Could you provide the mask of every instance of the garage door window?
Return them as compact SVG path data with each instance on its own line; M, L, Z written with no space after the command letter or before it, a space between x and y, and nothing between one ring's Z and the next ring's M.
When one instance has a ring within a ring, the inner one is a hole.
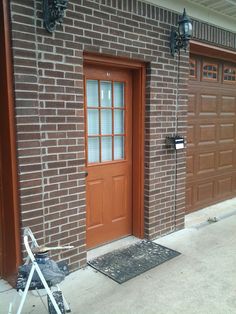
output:
M203 67L202 76L203 80L210 80L217 81L218 79L218 66L217 64L207 63L203 63Z
M224 82L229 83L235 83L236 81L236 67L228 66L224 66L223 78Z

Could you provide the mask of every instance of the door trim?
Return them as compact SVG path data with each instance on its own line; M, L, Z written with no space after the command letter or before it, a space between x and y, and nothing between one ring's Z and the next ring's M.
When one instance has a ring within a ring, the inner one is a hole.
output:
M9 23L10 19L9 10L9 4L7 0L2 0L0 5L1 9L0 18L1 22L0 33L2 45L0 45L0 54L3 60L2 75L1 79L4 79L4 93L1 94L1 103L6 103L6 112L4 118L6 126L7 138L5 138L6 142L4 148L9 160L4 170L7 174L8 181L7 190L3 192L7 199L7 208L3 209L3 223L1 227L3 234L3 259L2 264L3 268L3 272L2 276L11 283L13 278L12 277L16 275L17 269L21 261L20 238L20 224L19 213L18 186L17 169L16 150L15 119L13 91L13 76L12 57L10 31L11 32Z
M132 197L133 205L133 216L132 218L133 230L132 234L139 238L144 238L144 129L145 101L145 77L146 67L144 62L137 61L128 59L108 56L105 56L100 54L84 52L83 57L84 61L84 65L94 65L109 66L130 69L133 73L133 89L135 93L133 91L133 99L132 103L133 107L133 131L132 129L133 137L133 156L136 156L133 159L133 193Z

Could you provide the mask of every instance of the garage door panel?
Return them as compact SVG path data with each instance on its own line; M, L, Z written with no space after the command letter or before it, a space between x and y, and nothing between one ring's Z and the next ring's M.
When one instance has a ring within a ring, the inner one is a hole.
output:
M222 101L221 99L222 104L220 108L221 108L221 113L226 114L228 114L232 116L232 114L235 115L236 107L236 97L222 96Z
M236 174L234 171L233 176L233 192L235 196L236 194Z
M202 183L198 183L197 188L197 197L196 202L200 204L204 204L213 200L214 198L214 181L210 181L212 182Z
M187 174L186 205L187 211L193 211L210 205L216 203L221 200L236 196L236 82L229 84L223 83L221 74L224 68L224 61L218 60L212 60L212 64L217 64L218 68L217 73L217 78L210 80L201 73L200 68L203 72L203 64L211 62L210 58L205 59L204 57L190 56L196 59L199 66L199 70L195 79L189 79L189 89L190 93L189 102L188 127L187 138Z
M235 123L229 123L225 124L220 124L220 130L219 139L221 143L225 141L235 141Z
M223 196L230 195L233 191L233 180L232 176L229 177L219 178L217 182L217 193L219 198L222 198Z
M189 146L194 146L196 142L196 126L193 122L193 124L188 125L187 132L187 142Z
M194 200L193 201L194 196L193 189L193 185L189 185L186 190L186 206L187 208L191 208L193 206Z
M197 109L196 102L196 98L197 98L196 94L189 94L188 97L188 111L189 115L193 115L192 116L196 115L196 107Z
M210 124L206 125L200 125L199 128L199 144L203 144L207 143L216 144L217 134L217 126L214 124Z
M201 175L206 174L210 172L214 172L215 171L216 163L216 153L211 152L209 153L203 153L199 154L198 161L198 168L197 166L198 172L197 171L198 176L200 173Z
M199 108L199 112L200 116L202 114L206 115L204 114L216 115L217 113L217 96L215 95L201 95L201 102Z
M224 150L226 151L221 151L219 152L219 156L218 169L222 170L226 170L233 169L235 164L234 151L235 150Z
M189 178L193 176L194 174L194 156L192 155L188 155L186 158L186 165L187 171L187 175Z

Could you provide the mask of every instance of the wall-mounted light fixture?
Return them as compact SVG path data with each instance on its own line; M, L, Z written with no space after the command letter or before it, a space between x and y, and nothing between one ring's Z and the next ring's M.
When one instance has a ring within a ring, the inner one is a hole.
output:
M62 23L64 15L64 12L67 7L68 3L69 0L43 0L43 18L45 27L50 33L54 31L57 23Z
M176 53L179 53L182 48L186 51L187 47L188 47L188 43L191 38L192 34L192 24L191 19L187 16L186 11L184 8L183 14L178 23L179 24L178 29L174 28L172 28L171 33L170 43L171 53L173 57Z

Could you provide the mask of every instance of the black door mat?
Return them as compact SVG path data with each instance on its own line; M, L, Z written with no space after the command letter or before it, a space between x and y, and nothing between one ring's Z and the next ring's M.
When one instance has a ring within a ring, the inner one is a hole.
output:
M92 260L88 261L88 264L100 272L106 275L117 282L121 284L151 269L181 254L178 252L155 243L147 240L141 240L134 244L127 247L110 252Z

